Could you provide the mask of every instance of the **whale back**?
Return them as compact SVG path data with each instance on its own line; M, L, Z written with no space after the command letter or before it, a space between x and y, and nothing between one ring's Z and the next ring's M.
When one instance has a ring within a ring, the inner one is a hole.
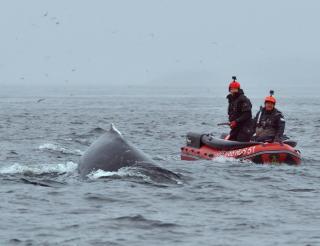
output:
M153 161L146 155L124 139L121 133L112 125L111 126L110 130L98 138L88 149L83 155L80 160L79 169L80 175L84 177L93 171L99 170L110 171L116 171L123 167L141 164L153 164Z

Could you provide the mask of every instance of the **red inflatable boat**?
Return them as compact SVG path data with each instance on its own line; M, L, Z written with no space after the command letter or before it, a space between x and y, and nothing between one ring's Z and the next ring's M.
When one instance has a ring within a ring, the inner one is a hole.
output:
M280 164L299 165L301 162L301 155L299 151L294 149L296 142L288 140L283 142L283 144L277 143L244 142L240 142L232 141L216 138L209 134L188 133L187 138L187 145L181 148L181 159L184 160L212 159L218 157L224 157L250 161L261 164Z

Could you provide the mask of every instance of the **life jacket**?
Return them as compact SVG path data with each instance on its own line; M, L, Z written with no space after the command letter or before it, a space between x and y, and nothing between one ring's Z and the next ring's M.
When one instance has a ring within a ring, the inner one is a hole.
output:
M275 109L269 112L270 111L265 110L265 108L262 108L258 113L255 119L255 124L256 128L255 133L256 133L256 137L277 137L275 136L282 137L282 134L283 136L285 126L285 122L283 114L275 108Z

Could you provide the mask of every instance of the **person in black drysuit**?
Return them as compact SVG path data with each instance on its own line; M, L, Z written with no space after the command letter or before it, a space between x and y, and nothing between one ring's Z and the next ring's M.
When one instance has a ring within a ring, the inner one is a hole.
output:
M252 105L249 99L245 96L243 91L240 87L240 83L237 82L234 76L232 81L229 86L229 90L230 94L227 97L229 104L228 110L229 120L229 124L231 129L228 140L238 141L243 142L249 142L252 136L253 131L252 130Z
M255 132L253 140L259 142L277 142L281 143L284 139L285 121L283 114L275 108L276 100L273 96L273 91L271 91L271 95L265 98L265 107L261 107L260 111L257 114L254 120L254 126Z

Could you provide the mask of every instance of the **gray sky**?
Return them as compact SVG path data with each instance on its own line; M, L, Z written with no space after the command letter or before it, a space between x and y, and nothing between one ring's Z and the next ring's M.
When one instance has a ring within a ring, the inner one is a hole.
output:
M320 1L312 0L270 0L266 1L252 0L188 0L94 0L90 1L78 0L30 0L26 1L10 0L1 0L0 17L1 42L0 51L0 84L80 85L111 84L162 84L210 82L220 84L226 84L232 75L237 75L242 83L249 85L280 84L278 83L310 85L318 81L320 49L319 15Z

